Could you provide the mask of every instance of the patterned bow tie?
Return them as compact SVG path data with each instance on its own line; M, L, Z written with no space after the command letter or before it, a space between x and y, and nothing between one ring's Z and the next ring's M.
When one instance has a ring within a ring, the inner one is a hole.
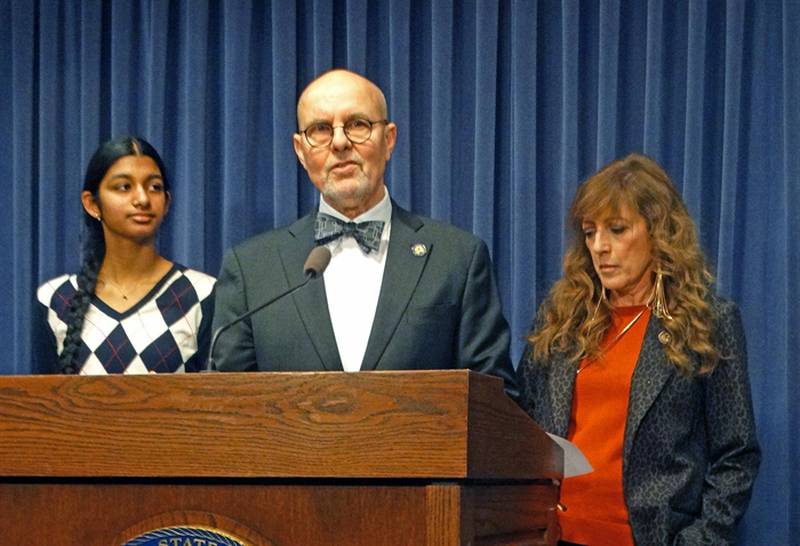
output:
M318 212L315 221L315 242L319 245L324 245L342 236L352 236L364 253L368 254L372 251L378 251L384 224L384 221L346 222L327 214Z

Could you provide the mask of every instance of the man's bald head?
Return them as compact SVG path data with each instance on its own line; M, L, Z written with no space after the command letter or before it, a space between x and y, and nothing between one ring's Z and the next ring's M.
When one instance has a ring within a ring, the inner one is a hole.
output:
M332 69L322 74L309 83L300 95L297 105L297 111L298 129L304 129L304 118L307 103L331 91L349 87L356 89L360 88L370 99L374 104L381 119L388 119L388 109L385 97L379 87L366 78L354 72L344 69Z

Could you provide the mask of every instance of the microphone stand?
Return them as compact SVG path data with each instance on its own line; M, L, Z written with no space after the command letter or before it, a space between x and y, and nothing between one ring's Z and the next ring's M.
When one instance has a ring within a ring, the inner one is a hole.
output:
M234 320L220 327L213 333L209 347L209 353L207 362L203 371L204 373L213 372L217 372L215 363L213 358L213 354L217 340L220 334L239 323L278 300L295 292L306 285L306 284L317 276L316 271L307 271L305 280L288 291L284 292L261 304L255 308L239 316Z

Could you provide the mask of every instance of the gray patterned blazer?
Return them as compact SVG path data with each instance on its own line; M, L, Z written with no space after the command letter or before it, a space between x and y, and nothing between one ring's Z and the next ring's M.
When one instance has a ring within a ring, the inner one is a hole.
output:
M651 317L632 379L623 450L623 492L636 545L669 545L732 544L736 524L746 509L760 461L760 451L756 435L747 369L745 338L740 315L735 304L715 298L711 303L716 316L715 344L725 358L710 375L692 378L680 375L668 360L658 339L662 324L655 316ZM518 369L524 408L546 431L566 437L570 417L576 366L562 357L543 363L532 362L528 347Z

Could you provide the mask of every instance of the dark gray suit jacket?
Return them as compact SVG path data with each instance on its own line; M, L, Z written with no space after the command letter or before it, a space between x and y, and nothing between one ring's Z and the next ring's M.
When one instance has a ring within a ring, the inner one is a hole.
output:
M509 330L502 313L486 245L477 237L455 227L411 214L393 203L391 234L383 279L375 317L361 370L384 370L465 368L502 377L510 395L517 396L515 374L508 354ZM214 351L217 368L224 371L261 370L266 371L343 371L330 319L323 281L313 281L299 291L278 301L222 334ZM303 280L303 264L314 243L314 213L285 228L270 231L247 240L226 253L216 286L215 329ZM418 257L410 250L417 242L426 245L427 253Z
M756 436L747 368L745 338L739 313L734 304L715 299L712 303L716 318L714 341L724 359L710 375L691 378L680 374L668 360L658 339L662 326L658 318L651 317L632 379L623 450L623 491L636 544L649 546L670 545L732 544L736 523L746 510L760 461L760 452ZM532 362L527 351L519 367L523 406L546 431L563 436L567 435L572 405L576 365L561 357L543 364Z

